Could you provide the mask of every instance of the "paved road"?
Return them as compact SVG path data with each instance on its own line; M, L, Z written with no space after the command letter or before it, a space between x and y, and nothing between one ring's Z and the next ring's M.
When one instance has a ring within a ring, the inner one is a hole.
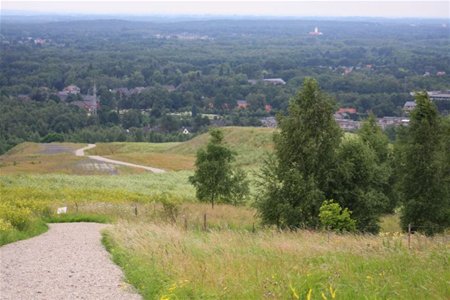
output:
M130 286L123 282L123 274L119 267L112 262L108 253L101 244L101 237L100 230L109 225L93 223L65 223L63 224L50 224L49 231L39 236L26 240L17 242L0 247L0 299L90 299L141 299L141 296L134 292Z
M135 164L116 160L109 159L101 156L87 156L91 159L107 163L126 166L131 167L144 169L150 171L154 173L165 173L166 171L162 169L155 168L142 165ZM78 156L85 156L84 151L96 147L96 145L94 144L90 144L86 147L82 148L75 151L75 155Z

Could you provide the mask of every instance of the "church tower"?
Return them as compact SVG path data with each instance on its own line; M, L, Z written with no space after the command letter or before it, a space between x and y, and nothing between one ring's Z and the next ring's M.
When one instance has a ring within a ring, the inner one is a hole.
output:
M93 93L93 95L90 106L91 106L91 114L92 116L96 116L97 114L97 109L98 105L97 94L96 84L94 80Z

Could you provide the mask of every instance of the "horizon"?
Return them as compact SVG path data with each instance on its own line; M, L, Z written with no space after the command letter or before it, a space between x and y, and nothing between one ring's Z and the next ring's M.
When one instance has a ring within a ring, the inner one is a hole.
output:
M107 16L142 17L199 17L268 18L375 18L398 19L444 19L449 20L450 2L444 1L363 1L293 1L273 2L265 1L261 2L251 1L242 2L232 1L169 1L163 2L143 0L130 2L116 1L95 1L91 2L81 1L15 1L3 1L1 9L1 15L6 16L18 15L23 17L30 16L55 15L64 16L96 16L103 17Z

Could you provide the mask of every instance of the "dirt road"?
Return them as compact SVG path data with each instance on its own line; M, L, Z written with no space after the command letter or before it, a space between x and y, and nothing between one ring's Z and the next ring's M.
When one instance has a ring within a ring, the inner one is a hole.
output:
M152 167L125 162L106 158L101 156L88 156L90 159L103 162L117 165L121 165L131 167L144 169L148 171L150 171L154 173L163 173L167 172L165 170ZM82 148L75 151L75 155L78 156L85 156L84 151L96 147L96 145L94 144L90 144L86 147Z
M36 237L23 241L17 242L0 247L0 299L132 299L141 299L141 296L134 292L131 287L123 282L123 275L120 269L110 259L109 254L101 244L101 237L100 230L109 225L93 223L66 223L64 224L51 224L48 232Z

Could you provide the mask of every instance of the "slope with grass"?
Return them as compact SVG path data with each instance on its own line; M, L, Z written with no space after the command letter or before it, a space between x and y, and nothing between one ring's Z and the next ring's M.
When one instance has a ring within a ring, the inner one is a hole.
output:
M86 151L90 155L100 155L108 158L131 162L140 164L149 165L169 170L192 170L194 166L196 152L207 144L209 138L209 134L203 134L188 141L180 143L164 143L160 144L148 143L99 143L96 148ZM253 168L259 165L262 161L266 153L273 150L273 143L272 138L274 130L269 128L235 127L227 127L223 128L224 134L224 139L227 144L236 154L236 163L242 167Z
M111 252L115 261L122 266L127 277L138 289L145 299L362 299L448 299L450 295L448 280L450 276L450 250L448 242L442 237L429 238L416 235L413 238L411 251L407 247L407 237L398 233L380 236L362 235L339 235L308 231L282 232L267 230L258 230L254 233L244 230L211 230L207 232L196 230L185 230L181 227L165 224L120 222L105 234L104 243Z
M76 150L85 147L85 144L63 143L40 144L26 142L15 147L5 154L0 156L0 175L21 174L42 174L57 173L82 175L121 174L138 174L146 171L126 166L119 166L102 162L95 161L83 156L79 156L75 155Z

